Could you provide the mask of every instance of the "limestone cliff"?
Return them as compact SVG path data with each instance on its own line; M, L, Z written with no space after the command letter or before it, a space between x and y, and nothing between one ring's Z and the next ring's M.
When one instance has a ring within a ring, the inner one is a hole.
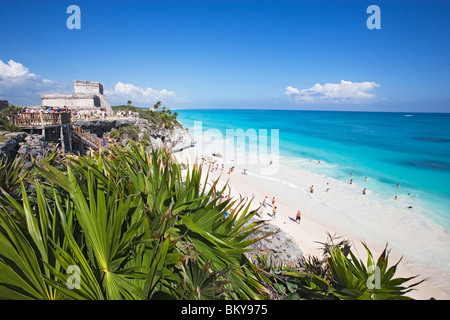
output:
M78 120L73 123L78 126L102 139L105 136L112 136L112 131L122 128L132 126L135 130L135 136L122 130L123 131L118 139L125 144L129 137L140 142L145 141L150 146L154 148L164 147L175 152L190 147L194 140L187 130L176 126L173 128L168 128L151 124L150 125L146 119L134 118L121 118L123 119L105 120Z

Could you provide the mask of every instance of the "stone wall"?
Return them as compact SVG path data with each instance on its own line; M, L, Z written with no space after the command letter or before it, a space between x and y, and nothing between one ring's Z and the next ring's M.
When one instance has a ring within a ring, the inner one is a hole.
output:
M41 94L42 106L47 107L59 107L61 108L65 106L71 109L78 109L95 108L94 99L92 96L85 94L62 95L56 94Z
M23 132L10 132L0 131L0 160L6 159L12 161L16 155L20 147L20 143L24 142L27 134Z
M103 94L103 86L100 82L93 81L74 80L74 93L89 94Z

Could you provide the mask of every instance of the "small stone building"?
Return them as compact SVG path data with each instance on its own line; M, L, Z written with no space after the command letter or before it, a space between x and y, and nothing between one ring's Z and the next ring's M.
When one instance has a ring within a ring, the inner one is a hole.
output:
M100 82L92 81L74 80L74 94L40 94L42 107L59 107L61 108L65 106L71 110L92 110L98 109L104 111L106 111L107 115L113 115L112 109L107 98L103 93L103 86Z

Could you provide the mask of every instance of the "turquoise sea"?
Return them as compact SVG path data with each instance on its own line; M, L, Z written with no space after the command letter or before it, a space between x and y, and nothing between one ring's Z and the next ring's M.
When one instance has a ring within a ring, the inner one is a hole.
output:
M450 114L353 112L268 110L216 110L178 110L178 120L187 128L192 128L195 121L202 121L203 130L218 129L225 135L225 129L241 129L245 131L251 129L279 129L279 153L282 158L299 160L291 164L300 166L307 161L321 161L329 165L312 167L308 169L344 181L348 181L350 171L355 182L362 181L368 176L370 180L370 190L381 198L392 199L396 195L403 198L410 197L415 207L419 207L426 216L446 230L450 231Z

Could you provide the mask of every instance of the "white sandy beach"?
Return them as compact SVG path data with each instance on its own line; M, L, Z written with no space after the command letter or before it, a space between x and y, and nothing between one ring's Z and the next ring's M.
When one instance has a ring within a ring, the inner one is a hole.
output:
M418 259L408 259L423 254L420 250L427 250L426 246L413 253L403 249L403 239L414 239L413 235L403 233L395 225L404 221L395 221L397 216L407 215L412 224L420 220L404 203L397 203L392 208L375 199L373 194L361 195L362 185L348 185L341 182L331 180L305 170L297 170L295 178L299 183L295 185L286 182L276 176L264 177L259 174L258 168L265 165L237 165L232 173L228 174L229 164L225 163L225 169L221 171L221 164L225 161L219 157L210 157L219 164L219 170L210 171L208 184L220 177L218 189L227 183L231 190L232 198L241 196L253 199L251 209L258 209L266 196L271 204L272 197L276 197L277 215L276 219L271 218L272 206L266 206L263 219L277 226L293 237L305 255L321 256L321 246L318 242L326 242L328 232L350 240L360 257L365 263L366 257L361 241L366 241L376 260L388 241L391 252L389 261L392 266L401 258L395 277L409 277L419 274L418 278L411 281L428 279L407 295L415 299L450 299L450 276L439 268L433 269L429 264L425 265ZM174 154L179 162L191 165L196 161L200 164L202 155L196 146ZM383 239L379 231L391 227L399 239ZM298 209L302 212L301 224L295 223L295 216ZM280 175L289 174L286 168L278 168ZM380 219L379 212L387 213L389 219ZM315 191L312 195L308 192L309 185L314 185ZM442 237L442 230L435 230L436 237ZM244 167L249 169L247 175L241 174ZM362 212L361 217L351 214L354 212ZM431 222L428 228L437 228ZM327 187L331 188L329 192L325 192ZM205 163L205 168L210 164ZM391 214L394 209L396 214Z

